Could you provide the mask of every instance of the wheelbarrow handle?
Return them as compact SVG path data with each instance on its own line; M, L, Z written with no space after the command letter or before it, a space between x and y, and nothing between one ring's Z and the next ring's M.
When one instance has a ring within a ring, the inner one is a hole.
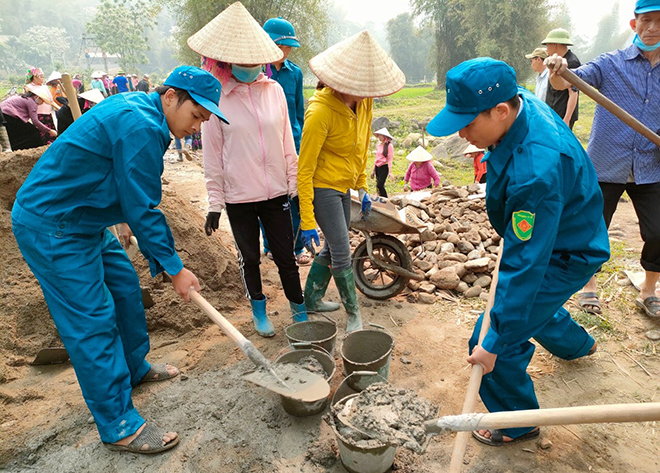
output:
M560 76L572 85L591 98L626 124L655 144L656 146L660 147L660 136L650 129L611 100L602 94L578 76L572 70L566 69Z

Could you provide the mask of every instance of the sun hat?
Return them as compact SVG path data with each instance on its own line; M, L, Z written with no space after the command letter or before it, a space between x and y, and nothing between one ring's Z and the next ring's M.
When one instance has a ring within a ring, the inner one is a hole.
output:
M46 81L47 84L53 81L60 80L62 79L62 74L56 71L53 71L50 75Z
M26 85L28 91L40 98L45 102L49 104L53 103L52 95L50 93L47 86L44 85L38 86L31 84Z
M635 14L641 14L656 11L660 11L660 0L637 0L635 8Z
M387 129L388 128L382 128L372 133L375 135L382 135L387 137L391 139L393 139L393 137L392 137Z
M450 135L460 130L472 122L480 113L512 98L518 94L515 71L506 63L486 57L466 61L448 71L446 77L446 106L428 123L427 132L435 136L445 136Z
M79 94L79 98L80 97L86 100L97 104L101 101L105 99L102 93L97 89L92 89L90 90Z
M229 123L219 109L218 104L220 100L221 90L221 83L210 73L194 66L180 66L175 68L165 81L163 85L185 90L189 93L192 98L201 106L215 115L225 123Z
M293 25L289 22L281 17L276 18L271 18L264 23L263 28L269 35L272 40L278 45L294 47L300 47L300 44L297 39Z
M94 71L91 76L93 80L94 79L99 79L103 77L103 73L99 71Z
M390 95L401 89L405 84L406 79L404 74L395 63L373 38L369 32L365 30L332 46L311 59L309 63L312 70L322 83L339 92L359 97L378 97Z
M406 159L412 162L424 162L432 160L433 156L424 148L421 146L419 146L406 156Z
M548 57L547 49L545 48L537 48L530 54L525 55L526 59L539 58L544 59Z
M192 50L205 57L231 64L251 65L256 64L268 64L279 61L283 57L283 53L241 3L235 2L229 6L195 34L188 38L187 43Z
M470 145L463 151L464 156L465 154L482 152L485 150L472 144L468 144Z
M566 30L561 28L557 28L550 31L545 39L540 43L544 45L549 44L563 44L569 46L574 45L570 38L569 32Z

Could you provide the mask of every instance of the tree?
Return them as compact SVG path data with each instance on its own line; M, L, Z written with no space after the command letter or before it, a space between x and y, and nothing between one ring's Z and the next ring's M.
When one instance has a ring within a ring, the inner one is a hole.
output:
M424 19L426 24L430 25L434 32L435 56L435 64L438 86L443 84L447 71L461 62L474 56L475 42L472 37L465 35L463 26L464 10L464 0L411 0L411 4L416 15L421 15Z
M65 55L70 48L70 39L64 29L60 28L40 26L33 26L24 33L20 35L16 43L16 56L20 58L29 65L33 65L42 69L55 68L55 63L66 63L65 59Z
M602 17L598 24L598 30L594 40L592 48L588 52L583 59L583 63L604 53L623 47L632 33L629 29L619 30L619 2L615 1L612 10L607 14Z
M118 54L120 67L128 71L137 71L139 64L148 64L146 53L149 49L147 37L147 30L154 27L161 7L147 0L102 0L92 21L87 24L87 31L95 36L96 44L106 52L112 54Z
M387 39L390 46L390 53L392 58L402 70L406 76L407 82L418 82L431 75L430 69L428 65L429 61L429 56L433 41L433 37L431 33L428 29L420 29L414 26L413 19L409 13L403 13L388 21L387 26Z
M327 0L242 0L243 4L259 24L263 25L269 18L280 16L291 22L296 30L296 34L301 44L301 48L294 49L292 55L301 67L306 68L308 59L325 48L329 22ZM161 4L168 7L173 13L177 21L178 27L174 32L177 55L182 62L193 65L199 65L200 61L199 55L190 49L187 45L187 39L198 31L228 6L236 0L160 0Z

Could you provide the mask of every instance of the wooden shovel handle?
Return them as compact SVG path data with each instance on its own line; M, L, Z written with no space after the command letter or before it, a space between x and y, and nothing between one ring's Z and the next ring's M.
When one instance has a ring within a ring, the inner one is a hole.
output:
M198 292L193 289L191 289L189 294L191 301L197 305L212 321L218 325L227 336L247 354L246 349L247 346L250 342L229 322L202 296Z
M581 91L590 97L599 104L626 124L655 144L656 146L660 147L660 136L651 130L638 120L579 77L572 71L567 69L560 76Z
M62 80L70 109L71 110L74 121L80 117L81 113L80 107L78 102L76 89L73 86L71 76L67 73L62 73Z
M504 239L502 239L499 246L498 255L490 287L489 295L480 331L478 344L480 346L490 326L490 312L494 303L496 288L498 280L500 263L503 251ZM474 412L478 394L483 374L483 367L480 365L472 365L471 374L462 410L462 414ZM456 437L449 470L450 473L459 473L463 464L463 459L468 441L470 436L469 432L459 432Z

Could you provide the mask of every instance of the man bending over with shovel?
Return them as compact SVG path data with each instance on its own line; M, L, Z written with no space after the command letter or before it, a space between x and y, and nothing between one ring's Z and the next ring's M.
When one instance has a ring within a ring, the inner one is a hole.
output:
M601 106L597 106L588 147L588 152L594 164L604 199L604 218L608 228L620 198L624 191L628 193L638 217L641 235L644 242L641 254L641 265L645 271L645 279L640 289L640 297L636 299L636 305L651 317L660 317L660 300L655 289L660 273L660 148L615 117ZM634 17L629 24L636 34L632 45L625 49L603 54L574 71L576 75L595 88L653 131L660 132L660 0L637 0ZM578 296L578 301L585 311L597 314L601 313L595 277L591 279ZM545 61L550 70L550 81L555 89L567 89L571 84L558 75L567 70L567 63L561 57L554 55Z
M514 70L505 63L488 58L479 58L462 63L448 72L446 78L447 106L428 124L427 131L434 136L445 136L456 132L475 146L490 151L484 158L488 165L488 181L486 203L490 223L504 240L497 287L491 313L491 324L481 345L477 346L483 316L479 319L470 342L469 363L482 365L485 373L480 390L481 399L490 412L538 409L533 383L526 370L535 349L531 337L557 357L570 360L592 354L596 349L595 341L570 315L563 305L575 291L584 285L609 255L608 237L601 214L603 202L593 166L582 146L559 116L532 94L517 86ZM472 432L479 441L496 446L539 436L539 428L532 427Z
M150 365L145 359L149 346L146 320L138 278L121 244L106 228L125 221L139 240L141 251L149 262L152 275L165 271L171 275L174 291L187 301L190 287L200 290L198 280L183 264L176 252L172 235L164 216L157 208L161 199L161 175L163 171L163 156L170 143L170 133L179 138L200 130L201 124L213 114L224 120L218 108L221 85L211 74L195 67L181 66L173 71L160 89L151 94L120 94L104 100L72 124L71 130L51 145L35 166L18 193L12 212L13 231L23 256L41 285L49 310L74 367L84 398L94 418L102 441L111 449L142 453L153 453L169 449L178 443L178 435L146 422L132 405L131 390L141 382L166 380L180 373L170 365Z

